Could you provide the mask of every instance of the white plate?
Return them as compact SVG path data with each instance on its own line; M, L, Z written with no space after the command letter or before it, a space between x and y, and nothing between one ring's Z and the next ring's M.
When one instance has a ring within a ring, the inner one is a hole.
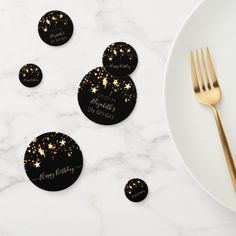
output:
M195 180L213 197L219 202L231 210L236 211L236 194L233 189L225 160L214 118L211 110L199 104L195 99L192 88L189 59L189 52L194 49L208 46L210 48L218 80L222 90L222 99L219 104L218 108L233 155L236 163L236 0L205 0L199 5L186 21L176 39L170 54L167 66L165 82L165 107L169 130L178 152L182 158L187 168L191 173Z

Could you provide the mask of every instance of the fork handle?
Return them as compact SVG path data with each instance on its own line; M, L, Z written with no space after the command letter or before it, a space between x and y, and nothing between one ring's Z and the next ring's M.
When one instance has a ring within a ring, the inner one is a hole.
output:
M218 113L215 107L216 106L212 106L212 108L217 125L221 141L225 156L228 167L230 174L233 185L233 186L236 193L236 170L233 158L232 157L230 149L228 143L223 127Z

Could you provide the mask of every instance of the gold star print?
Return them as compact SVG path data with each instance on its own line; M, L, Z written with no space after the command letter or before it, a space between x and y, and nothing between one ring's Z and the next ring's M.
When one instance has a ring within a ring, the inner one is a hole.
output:
M113 85L118 86L119 84L117 79L116 78L113 82Z
M113 50L114 55L117 55L117 51L115 50Z
M94 92L94 95L97 91L97 89L96 88L92 88L91 90L93 94Z
M55 146L50 143L48 145L49 150L50 149L55 149Z
M64 146L66 142L65 140L61 140L59 143L62 145L60 146Z
M130 84L125 84L125 89L129 90L131 88Z
M106 88L106 87L108 83L107 79L105 77L103 80L103 84L105 88Z
M34 164L35 168L39 168L40 166L40 162L37 162L37 160Z
M45 153L43 149L41 148L39 148L38 151L40 155L45 156Z

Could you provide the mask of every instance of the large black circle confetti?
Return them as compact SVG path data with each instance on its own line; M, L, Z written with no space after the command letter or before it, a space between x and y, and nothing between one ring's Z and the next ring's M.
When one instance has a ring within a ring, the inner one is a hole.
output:
M145 199L148 193L148 187L146 183L143 180L137 178L129 180L124 189L126 197L131 201L135 202L139 202Z
M59 46L64 44L69 41L73 33L73 24L69 16L63 12L55 10L47 13L40 19L38 26L38 31L41 38L45 43L50 45L53 46Z
M78 99L81 109L86 116L91 120L96 123L106 125L112 125L120 122L127 118L133 110L136 103L136 99L137 95L135 85L130 77L125 77L121 79L114 77L105 71L104 67L98 67L87 74L84 78L80 84L78 91Z
M111 75L119 77L127 76L131 74L135 69L137 65L138 61L138 57L136 52L134 48L128 44L123 42L116 42L118 43L114 43L107 47L104 53L103 58L103 64L105 68Z
M19 79L21 83L25 86L30 87L34 87L38 85L41 82L42 78L42 72L40 68L37 65L33 64L26 64L20 69L19 74Z
M80 174L82 169L83 164L83 160L82 153L77 143L71 138L65 134L53 132L49 132L41 135L34 139L29 145L25 153L24 162L25 170L27 175L32 182L37 186L45 190L52 191L57 191L62 190L72 185L76 181Z

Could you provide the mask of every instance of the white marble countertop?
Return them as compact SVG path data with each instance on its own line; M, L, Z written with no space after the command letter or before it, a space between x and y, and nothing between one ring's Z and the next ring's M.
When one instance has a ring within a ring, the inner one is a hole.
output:
M146 1L128 0L50 0L33 1L29 0L1 0L0 11L0 102L0 236L32 236L43 235L68 236L72 235L95 236L139 236L143 235L154 236L204 236L219 235L236 236L236 215L212 200L192 179L182 165L176 154L167 131L163 111L163 77L167 56L172 42L183 21L200 0L150 0ZM108 127L95 124L86 118L80 110L77 100L77 88L84 75L92 69L101 65L101 58L103 51L110 43L116 41L125 41L134 46L139 56L139 65L132 77L136 84L138 93L138 100L135 110L129 118L118 125ZM48 131L58 131L69 135L77 141L84 153L84 168L78 181L70 188L64 191L53 193L36 188L28 179L25 173L23 164L24 152L32 138ZM62 10L72 17L75 29L74 34L70 42L64 46L55 48L44 44L39 37L37 31L38 20L45 12L56 9ZM124 195L123 189L126 182L132 177L139 177L145 180L149 187L149 195L143 202L135 203L128 201ZM34 63L40 66L44 73L43 81L38 87L31 89L22 86L18 79L18 71L25 63Z

